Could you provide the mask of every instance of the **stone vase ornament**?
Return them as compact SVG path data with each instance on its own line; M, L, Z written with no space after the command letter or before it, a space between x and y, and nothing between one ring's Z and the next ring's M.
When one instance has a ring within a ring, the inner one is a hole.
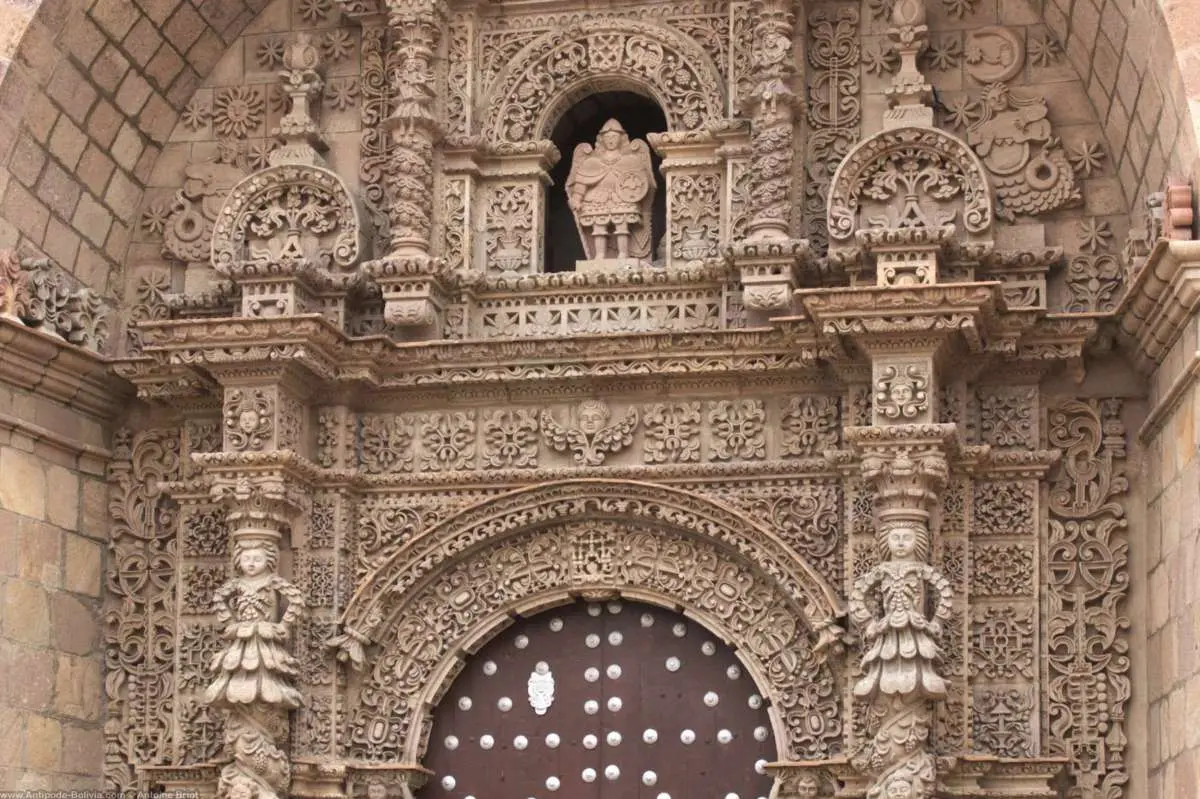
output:
M278 743L287 739L288 713L304 704L295 683L298 673L295 659L286 647L305 606L299 588L276 574L279 553L277 532L251 529L238 535L234 544L233 561L238 575L218 588L213 597L213 610L222 629L224 647L214 657L210 667L213 677L202 698L205 703L228 711L224 746L233 761L222 769L217 795L223 799L275 799L286 795L290 780L290 762Z

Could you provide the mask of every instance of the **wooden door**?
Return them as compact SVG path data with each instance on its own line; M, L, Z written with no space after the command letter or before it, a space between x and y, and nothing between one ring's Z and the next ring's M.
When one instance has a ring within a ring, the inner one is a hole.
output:
M699 625L675 613L639 603L616 601L568 605L513 625L471 659L437 710L425 765L435 772L419 799L755 799L768 796L772 781L761 769L775 754L765 702L733 653Z

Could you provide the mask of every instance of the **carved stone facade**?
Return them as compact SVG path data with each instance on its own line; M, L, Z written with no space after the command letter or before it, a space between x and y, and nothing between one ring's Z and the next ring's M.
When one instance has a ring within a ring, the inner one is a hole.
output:
M1158 608L1143 565L1183 580L1165 554L1165 476L1162 431L1184 427L1193 388L1162 373L1200 375L1180 354L1194 343L1194 197L1179 181L1147 199L1123 191L1105 131L1052 26L984 0L703 0L593 4L427 0L273 0L221 45L226 54L191 90L137 210L120 296L105 297L28 248L0 253L0 364L4 378L91 420L93 442L70 451L108 479L105 577L93 592L104 672L94 716L105 787L190 791L215 799L454 797L454 781L427 771L436 718L453 711L454 680L505 627L571 601L648 603L685 616L730 646L769 718L773 759L745 766L774 779L771 797L1136 799L1146 795L1146 762L1169 751L1168 717L1191 688L1147 684L1143 642L1189 656L1179 608ZM527 678L539 717L580 701L554 663ZM546 254L557 229L576 232L586 256L564 272ZM56 436L17 423L33 451ZM1159 551L1139 550L1146 524L1158 524Z

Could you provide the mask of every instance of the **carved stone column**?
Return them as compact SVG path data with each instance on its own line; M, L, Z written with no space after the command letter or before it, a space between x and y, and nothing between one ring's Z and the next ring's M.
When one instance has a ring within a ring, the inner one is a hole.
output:
M392 138L385 166L385 174L389 235L387 255L369 265L368 271L382 287L385 306L384 319L390 326L431 328L434 335L439 334L438 284L443 265L431 256L433 228L435 144L442 132L434 111L435 98L433 62L446 32L448 11L443 0L386 0L391 53L387 78L392 90L391 113L381 122Z
M750 160L748 171L747 219L744 239L733 242L727 254L742 274L743 304L748 311L762 315L791 310L791 294L798 282L798 270L808 257L807 241L793 238L793 176L795 164L794 135L800 101L793 88L796 73L793 39L796 12L794 0L755 0L748 5L755 22L753 34L753 89L743 101L743 110L751 122Z
M792 42L796 11L794 0L753 0L750 11L755 21L753 38L754 90L746 100L745 112L751 120L752 164L751 212L747 240L787 239L792 233L792 206L791 197L793 177L795 114L799 101L792 87L796 72Z

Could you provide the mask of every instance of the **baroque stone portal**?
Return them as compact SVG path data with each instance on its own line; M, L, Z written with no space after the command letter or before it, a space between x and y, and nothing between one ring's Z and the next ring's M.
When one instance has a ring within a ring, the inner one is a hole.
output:
M709 760L739 770L727 782L781 799L1121 798L1129 781L1130 645L1126 458L1131 399L1102 396L1078 377L1114 334L1109 323L1164 227L1155 217L1129 252L1096 119L1057 122L1069 66L1039 25L975 25L971 2L898 0L716 0L585 5L427 0L277 0L190 102L143 203L125 289L129 322L114 322L46 258L0 257L0 321L94 350L119 345L110 368L138 398L113 443L105 633L105 773L111 788L168 787L227 798L466 799L468 770L551 763L549 741L582 760L568 772L537 774L545 790L606 799L672 781L688 796L710 793ZM548 230L575 225L588 258L572 272L546 272ZM569 155L565 210L550 186L573 120L589 132L610 113L647 138L632 141L615 117ZM655 729L612 728L621 748L609 763L594 725L636 716L641 696L664 717ZM662 123L619 104L632 94L660 108ZM571 605L579 623L529 634ZM632 766L661 756L671 725L672 765Z

